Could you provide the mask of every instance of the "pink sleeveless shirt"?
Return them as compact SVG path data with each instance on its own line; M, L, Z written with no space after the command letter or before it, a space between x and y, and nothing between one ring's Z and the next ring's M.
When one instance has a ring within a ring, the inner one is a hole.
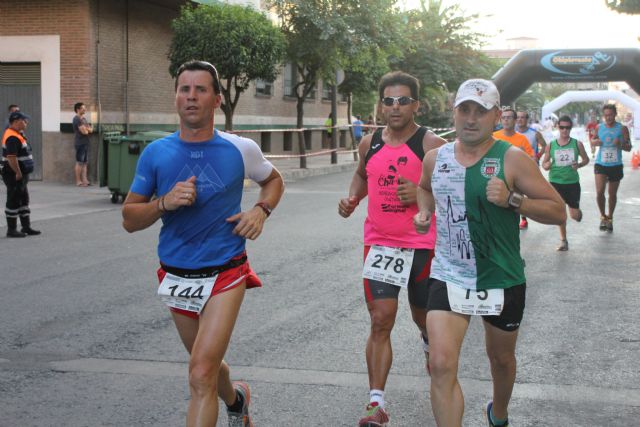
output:
M383 143L380 130L373 135L370 149L365 160L368 186L368 214L364 224L364 245L380 245L400 248L433 249L435 245L435 216L433 216L428 234L420 234L416 232L413 223L413 216L419 211L416 204L405 206L397 197L398 177L402 177L418 185L421 176L424 151L422 143L426 129L421 127L403 146L391 147Z

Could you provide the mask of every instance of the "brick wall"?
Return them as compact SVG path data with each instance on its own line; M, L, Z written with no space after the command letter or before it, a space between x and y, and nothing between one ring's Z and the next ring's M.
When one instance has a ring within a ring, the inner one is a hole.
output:
M254 83L241 95L236 111L235 116L258 116L275 125L285 125L296 126L296 111L297 99L289 97L284 97L284 85L282 72L273 84L273 96L256 95ZM331 108L330 101L321 99L322 93L322 81L316 88L316 99L308 99L304 105L304 119L305 125L323 125ZM338 102L338 123L346 122L346 112L347 104L343 102ZM234 120L234 124L241 124L242 121Z
M141 112L150 111L162 113L175 113L174 100L174 83L169 73L169 62L167 56L172 36L170 25L171 20L178 16L177 12L169 9L140 2L135 2L130 11L130 18L136 25L130 29L130 65L129 69L130 87L129 101L131 110Z
M10 36L25 35L49 35L56 34L60 35L61 55L61 110L72 109L74 103L81 99L89 105L93 105L94 101L91 90L93 75L92 63L95 68L93 50L90 17L90 3L85 0L35 0L19 2L4 0L0 3L0 14L2 21L0 28L0 35Z
M100 1L97 28L99 44L98 51L101 110L105 111L121 112L124 106L125 92L125 77L126 73L125 62L126 0L114 0L110 1ZM119 117L119 121L123 121L123 117Z
M174 84L168 72L169 63L167 57L172 35L169 22L178 15L178 2L137 0L35 0L18 2L11 0L0 0L0 13L3 23L0 27L0 36L60 35L60 108L63 133L47 132L43 137L43 179L52 181L71 182L74 160L71 127L74 103L81 101L87 105L90 120L96 120L100 111L100 123L109 130L123 130L127 111L132 131L163 125L168 129L177 128L177 116L174 109ZM296 101L283 96L283 83L281 75L273 85L273 96L256 96L254 84L242 95L234 117L235 128L294 127L296 122ZM330 109L330 103L321 99L321 87L317 87L317 99L305 102L305 126L322 126ZM97 176L97 150L99 137L96 133L92 138L90 174L95 182ZM270 146L271 152L281 152L283 136L274 134ZM345 122L346 104L339 103L339 123ZM216 124L224 125L224 114L219 110L216 114ZM320 139L314 136L313 149L317 149Z
M103 123L123 123L128 72L128 106L131 122L146 125L170 122L174 114L174 98L173 81L168 72L169 63L167 57L171 38L170 21L178 15L177 7L170 7L143 0L35 0L21 2L17 8L12 0L0 0L0 14L3 18L0 35L61 35L61 91L60 110L65 113L62 122L70 122L75 102L82 101L87 104L89 112L97 112L99 95ZM274 82L274 94L270 97L256 96L253 84L241 97L235 114L234 125L261 124L294 126L296 113L295 100L284 98L282 76ZM321 87L317 87L317 99L305 102L305 124L323 124L331 104L321 100ZM343 117L346 113L345 104L340 103L338 116ZM219 110L217 122L224 123L223 114Z
M177 10L141 0L115 0L110 2L101 1L99 6L100 12L97 24L99 37L100 89L101 108L104 113L103 123L121 123L125 120L124 115L127 98L130 121L134 123L148 124L159 120L158 115L175 113L173 102L174 95L173 82L168 72L169 64L167 58L168 48L171 38L170 21L177 16Z

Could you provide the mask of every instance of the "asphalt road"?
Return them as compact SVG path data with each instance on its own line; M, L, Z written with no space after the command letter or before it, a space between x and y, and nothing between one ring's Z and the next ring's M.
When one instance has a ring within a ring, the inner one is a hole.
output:
M154 295L158 226L130 235L121 228L120 206L110 204L106 189L85 189L32 183L33 225L44 231L42 237L0 240L0 426L183 426L188 398L187 357L165 307ZM254 423L258 426L355 426L369 397L364 352L369 323L360 282L364 203L349 221L337 216L337 200L346 194L350 172L309 178L288 183L286 196L270 219L263 237L247 245L252 265L264 281L264 288L248 291L227 355L234 377L248 380L252 386ZM558 228L533 223L521 234L528 281L527 307L517 350L519 368L510 414L514 426L633 426L640 420L640 285L639 280L640 170L625 169L613 234L599 232L591 166L582 170L584 222L568 224L570 251L557 254ZM404 292L393 337L394 361L385 396L394 426L434 426L429 403L429 381L423 370L423 357L417 333L411 321ZM481 321L474 318L462 351L460 375L466 399L465 426L483 426L482 408L491 395L490 375L484 349ZM250 206L257 198L255 186L247 189L245 203ZM218 425L227 425L222 411Z

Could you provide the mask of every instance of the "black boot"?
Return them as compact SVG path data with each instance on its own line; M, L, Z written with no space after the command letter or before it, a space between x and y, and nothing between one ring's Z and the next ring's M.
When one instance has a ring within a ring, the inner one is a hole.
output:
M31 228L30 223L30 216L21 216L20 219L22 227L21 232L25 234L30 236L39 235L41 234L41 231L37 230Z
M6 217L8 227L7 234L6 234L8 238L15 238L26 237L26 234L17 230L17 220L16 218L12 218Z

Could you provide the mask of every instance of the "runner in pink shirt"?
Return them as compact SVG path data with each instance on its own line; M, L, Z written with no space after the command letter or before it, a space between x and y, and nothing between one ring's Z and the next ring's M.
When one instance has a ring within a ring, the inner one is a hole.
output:
M364 226L364 265L363 272L364 292L371 320L371 326L366 348L366 357L369 376L370 400L365 413L358 426L384 426L389 420L384 401L384 389L392 361L392 348L390 338L398 307L398 297L401 287L407 288L413 320L419 328L428 367L428 344L426 326L427 285L435 241L435 227L426 235L418 234L413 225L413 216L417 213L416 188L420 178L423 158L426 152L445 144L445 140L415 123L414 116L419 106L419 84L417 78L402 72L394 72L383 76L379 85L381 108L387 126L363 137L359 147L360 161L351 183L348 197L339 201L338 213L345 218L350 216L364 197L369 196L367 216Z

